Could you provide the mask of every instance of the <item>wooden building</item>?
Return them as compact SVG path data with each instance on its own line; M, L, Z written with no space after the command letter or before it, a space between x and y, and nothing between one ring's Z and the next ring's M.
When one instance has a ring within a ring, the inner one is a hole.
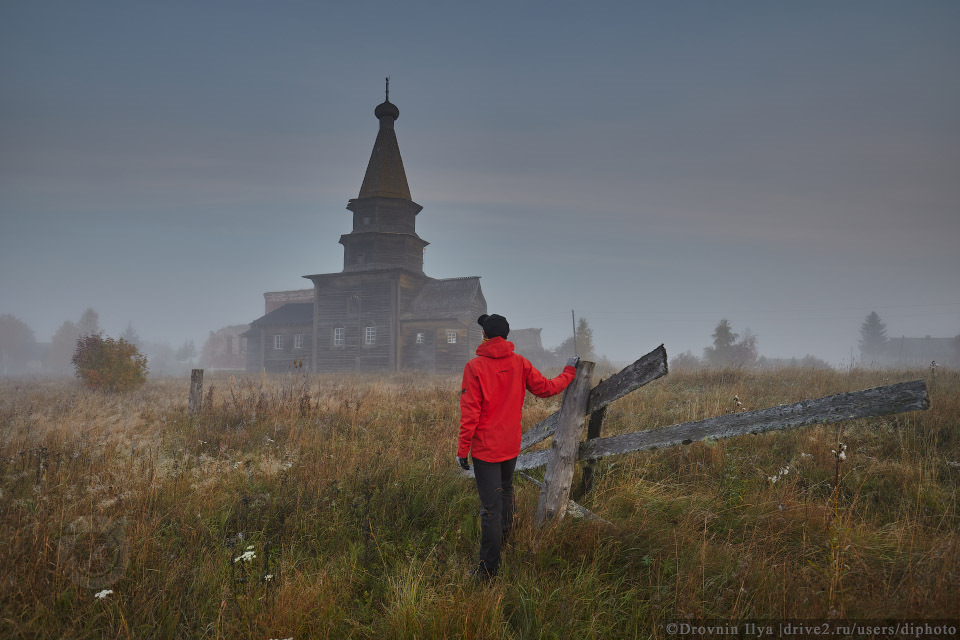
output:
M387 99L375 108L379 129L358 197L349 201L346 208L352 213L352 231L339 238L345 254L342 272L302 276L313 283L312 289L265 293L265 315L251 322L247 333L247 370L283 372L301 365L311 371L395 371L409 369L443 372L461 371L482 338L476 319L487 311L478 276L446 279L432 279L423 272L423 252L428 243L416 233L416 217L422 209L411 197L394 128L400 110Z

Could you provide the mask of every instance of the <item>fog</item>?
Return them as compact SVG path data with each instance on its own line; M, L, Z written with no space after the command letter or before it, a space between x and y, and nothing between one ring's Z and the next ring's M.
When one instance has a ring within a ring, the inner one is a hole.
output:
M130 323L145 341L201 347L211 330L254 320L264 313L263 292L309 287L302 275L341 271L344 264L339 236L352 228L346 200L357 196L378 127L372 109L383 100L383 76L391 75L391 100L401 109L396 130L413 199L423 206L416 232L428 242L423 270L435 278L479 275L490 312L504 314L515 328L540 327L547 348L569 338L571 308L593 328L596 352L618 362L630 361L664 342L671 356L687 351L701 355L720 319L756 336L759 353L770 358L817 356L837 366L858 356L859 329L867 313L879 312L891 338L960 335L960 39L960 6L953 2L772 4L758 1L667 6L508 3L439 7L429 3L370 3L348 7L293 3L0 3L0 312L24 320L41 343L92 307L104 332L117 337Z

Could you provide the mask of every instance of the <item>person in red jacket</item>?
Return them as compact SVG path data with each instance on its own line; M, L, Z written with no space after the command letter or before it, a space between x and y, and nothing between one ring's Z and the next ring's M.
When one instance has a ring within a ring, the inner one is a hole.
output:
M560 375L552 379L545 378L526 358L514 352L514 344L506 340L510 325L502 315L481 315L478 321L483 330L484 339L476 350L477 356L465 365L460 399L461 421L457 455L460 466L469 471L468 453L472 455L476 482L481 504L481 558L479 566L470 573L480 578L494 577L498 570L502 542L511 532L513 521L513 475L517 459L520 453L522 408L526 390L539 397L550 397L563 391L575 378L577 358L571 358Z

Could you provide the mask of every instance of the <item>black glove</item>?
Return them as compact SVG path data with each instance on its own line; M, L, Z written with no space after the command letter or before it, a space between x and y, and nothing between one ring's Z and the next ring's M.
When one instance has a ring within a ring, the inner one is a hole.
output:
M467 457L458 457L457 460L462 469L466 471L470 471L470 465Z
M566 363L566 366L571 366L576 367L579 362L580 358L575 356L568 359Z

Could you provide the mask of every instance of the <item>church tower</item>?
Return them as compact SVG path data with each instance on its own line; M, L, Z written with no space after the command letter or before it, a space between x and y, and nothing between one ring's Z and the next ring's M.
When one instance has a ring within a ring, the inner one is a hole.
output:
M423 250L429 243L417 236L415 227L416 215L423 209L411 197L395 132L395 122L399 116L399 109L389 101L389 79L387 79L386 100L375 108L375 115L379 121L379 129L358 197L349 201L346 208L353 213L353 227L351 232L341 236L340 241L344 248L344 272L352 272L396 268L402 268L418 274L423 274Z
M412 200L394 129L400 110L389 101L389 83L385 101L374 109L380 127L357 198L349 200L347 208L353 215L352 231L339 237L344 249L343 271L302 276L313 283L312 289L265 292L265 315L250 323L250 329L241 336L247 340L247 370L279 372L304 369L315 372L355 371L380 372L411 370L460 373L483 337L475 319L488 311L478 276L435 279L423 273L423 251L427 243L416 234L416 217L423 207Z

